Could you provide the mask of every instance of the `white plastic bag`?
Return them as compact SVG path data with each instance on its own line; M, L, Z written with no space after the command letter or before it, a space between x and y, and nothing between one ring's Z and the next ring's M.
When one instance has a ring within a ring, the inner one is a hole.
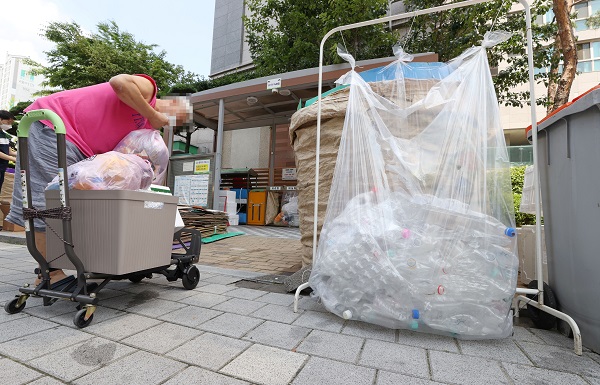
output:
M460 338L502 338L512 334L512 316L510 310L515 291L518 271L509 160L485 48L474 47L450 62L437 68L437 74L407 80L403 74L415 72L410 66L411 57L399 49L395 71L385 71L388 76L380 81L367 84L353 69L339 80L350 84L348 105L326 214L309 283L327 309L341 317L374 323L393 328L402 328L448 335ZM492 45L491 35L486 35L484 46Z
M180 230L185 227L185 225L182 218L180 212L179 214L179 210L177 210L176 213L176 217L175 221L174 232L176 232Z
M169 159L168 149L164 142L163 138L157 130L149 129L140 129L131 132L118 143L114 150L126 154L136 154L146 158L151 162L154 173L154 177L152 183L161 185L164 181L168 165Z

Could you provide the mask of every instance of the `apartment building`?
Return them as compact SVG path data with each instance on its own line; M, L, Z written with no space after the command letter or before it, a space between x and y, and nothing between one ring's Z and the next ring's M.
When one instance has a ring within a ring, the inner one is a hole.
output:
M25 56L7 54L5 62L0 67L0 109L8 110L19 102L31 100L35 98L34 94L42 89L41 84L43 80L43 76L31 74L31 66L24 63Z

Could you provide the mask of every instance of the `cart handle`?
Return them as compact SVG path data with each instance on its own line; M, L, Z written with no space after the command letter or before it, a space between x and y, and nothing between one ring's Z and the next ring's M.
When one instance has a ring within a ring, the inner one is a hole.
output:
M61 118L54 112L50 110L46 109L41 109L37 110L33 110L28 112L22 117L18 126L17 135L19 137L27 138L31 124L37 121L44 120L49 120L53 124L55 133L60 134L66 135L66 131L65 126Z

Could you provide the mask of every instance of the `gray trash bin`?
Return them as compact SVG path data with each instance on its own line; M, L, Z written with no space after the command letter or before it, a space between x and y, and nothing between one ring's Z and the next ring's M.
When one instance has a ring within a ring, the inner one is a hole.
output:
M540 174L547 252L548 276L558 301L559 309L570 316L577 322L582 334L583 345L600 353L600 306L597 301L600 287L600 89L593 89L541 122L538 127L538 162Z

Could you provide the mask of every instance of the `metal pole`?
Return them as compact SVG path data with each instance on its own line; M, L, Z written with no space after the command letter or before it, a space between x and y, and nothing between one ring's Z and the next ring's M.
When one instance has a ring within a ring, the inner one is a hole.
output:
M273 186L274 184L275 155L276 143L276 125L272 124L270 128L271 130L271 140L270 153L269 176L269 186Z
M541 244L542 240L541 235L541 225L540 221L541 213L540 203L539 171L537 153L538 153L536 103L534 74L531 69L534 68L533 59L533 53L530 9L525 0L520 0L520 3L525 7L527 35L527 43L529 72L531 111L533 154L534 174L534 184L533 182L536 220L536 268L537 288L541 295L538 295L538 303L543 306L543 274L542 249Z
M214 172L213 195L213 209L218 209L219 200L219 196L221 177L221 168L222 152L223 142L224 120L224 100L220 98L219 103L218 123L217 134L216 150L214 160Z

